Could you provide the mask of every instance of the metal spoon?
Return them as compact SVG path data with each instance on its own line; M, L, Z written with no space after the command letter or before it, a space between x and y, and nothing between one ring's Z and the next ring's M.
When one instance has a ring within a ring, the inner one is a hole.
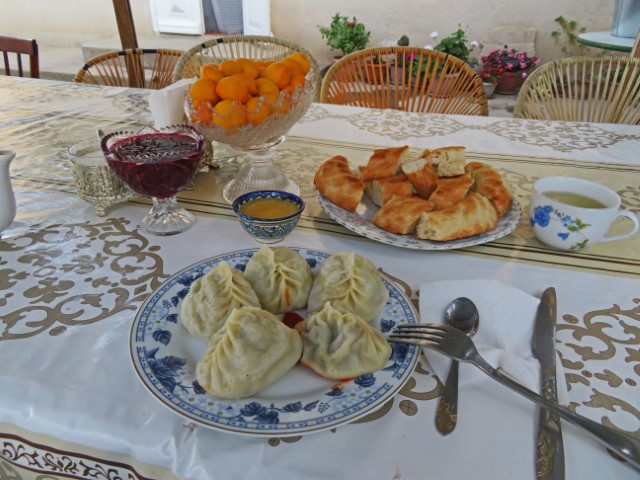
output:
M436 428L442 435L446 435L452 432L456 426L457 418L458 388L458 361L453 360L444 385L444 390L439 401L436 413ZM478 311L474 303L469 299L465 297L458 297L447 308L445 312L444 319L445 324L452 326L462 331L470 337L476 333L479 323L479 316Z

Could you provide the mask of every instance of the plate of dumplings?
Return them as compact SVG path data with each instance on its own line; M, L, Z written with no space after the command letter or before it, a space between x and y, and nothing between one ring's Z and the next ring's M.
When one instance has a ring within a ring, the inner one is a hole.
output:
M387 342L386 335L399 324L417 323L419 318L411 302L399 287L380 273L370 260L352 252L328 253L305 248L266 247L231 252L203 260L173 275L150 295L138 311L131 329L130 352L134 368L145 387L165 406L197 423L226 432L257 436L294 436L333 428L353 421L377 409L397 393L411 375L419 357L419 347Z

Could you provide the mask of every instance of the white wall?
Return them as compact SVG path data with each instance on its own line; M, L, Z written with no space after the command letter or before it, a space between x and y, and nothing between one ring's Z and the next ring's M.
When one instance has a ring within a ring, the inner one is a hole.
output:
M559 14L570 20L576 20L590 31L610 31L615 0L409 0L382 0L375 2L368 0L324 0L320 1L302 0L271 0L271 22L273 32L307 47L321 63L327 63L334 55L319 34L317 24L329 25L332 15L337 12L350 17L355 15L371 32L370 46L376 45L383 39L397 39L403 34L409 35L411 45L422 46L434 43L429 36L431 32L438 31L441 37L455 31L459 23L466 31L470 40L480 40L491 27L508 25L536 28L536 51L544 62L561 56L560 49L551 37L551 32L558 27L554 20Z
M102 38L114 37L118 38L117 24L112 0L0 0L0 31L2 35L19 36L36 38L40 44L56 46L79 46L85 41ZM149 0L130 0L137 36L153 36Z
M403 34L408 35L412 45L423 46L432 42L428 34L437 30L441 36L454 31L459 24L467 29L469 39L480 40L492 26L511 25L536 28L536 50L542 61L548 61L561 56L560 47L554 43L550 33L557 27L553 19L560 15L577 22L591 31L610 30L615 0L376 0L271 0L271 25L273 34L303 45L322 63L328 63L333 55L319 34L317 24L328 25L334 13L357 17L372 32L370 45L377 45L382 39L397 39ZM118 36L112 0L0 0L0 33L8 35L31 36L43 44L78 45L92 39ZM149 0L130 0L138 36L153 36Z

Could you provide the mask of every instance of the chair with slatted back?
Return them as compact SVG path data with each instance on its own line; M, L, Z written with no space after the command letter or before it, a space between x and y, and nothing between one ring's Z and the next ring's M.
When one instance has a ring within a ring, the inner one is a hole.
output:
M37 43L35 39L28 39L12 37L0 36L0 52L2 52L4 63L4 74L10 76L16 71L16 67L12 68L13 63L12 60L14 53L16 58L17 72L18 76L25 77L25 72L23 68L22 55L27 55L29 58L29 73L32 78L40 78L39 65L39 55Z
M186 51L176 67L173 80L198 77L200 72L200 66L211 63L218 64L225 60L234 59L243 57L259 61L275 61L280 60L296 52L300 52L306 55L310 61L311 67L315 73L315 78L319 79L319 66L313 56L304 48L289 41L275 37L251 35L231 35L209 40L197 45ZM318 98L319 88L316 89L316 99Z
M638 124L640 120L640 58L617 56L605 56L603 57L571 57L557 60L543 65L532 72L525 81L518 95L514 111L514 117L531 119L630 124Z
M455 57L439 51L414 47L389 46L370 48L354 52L343 57L331 66L323 79L320 98L322 103L327 103L385 109L397 109L405 111L488 116L488 104L482 81L477 72L467 63Z
M172 83L174 70L178 61L184 52L180 50L166 49L142 49L138 48L110 52L99 55L91 59L79 70L74 79L75 82L103 85L155 89L161 89Z

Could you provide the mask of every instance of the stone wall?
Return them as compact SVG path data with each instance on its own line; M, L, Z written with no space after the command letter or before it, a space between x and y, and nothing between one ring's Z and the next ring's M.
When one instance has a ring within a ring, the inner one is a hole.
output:
M274 35L302 44L323 64L329 63L333 54L319 34L318 25L328 25L334 13L357 17L371 32L370 46L378 45L384 39L395 40L403 34L408 35L412 45L421 46L435 43L430 37L431 32L438 31L441 37L454 31L460 25L465 28L470 39L481 41L491 27L500 26L532 27L536 29L535 45L538 56L545 62L561 56L560 46L551 38L551 32L558 27L553 19L560 15L576 21L590 31L610 31L615 1L611 0L474 0L383 0L379 2L368 0L321 0L271 0L271 27ZM49 0L1 0L0 5L0 31L8 35L32 36L45 44L64 46L79 45L88 40L118 36L112 0L66 0L53 3ZM138 36L153 36L149 0L130 0Z

